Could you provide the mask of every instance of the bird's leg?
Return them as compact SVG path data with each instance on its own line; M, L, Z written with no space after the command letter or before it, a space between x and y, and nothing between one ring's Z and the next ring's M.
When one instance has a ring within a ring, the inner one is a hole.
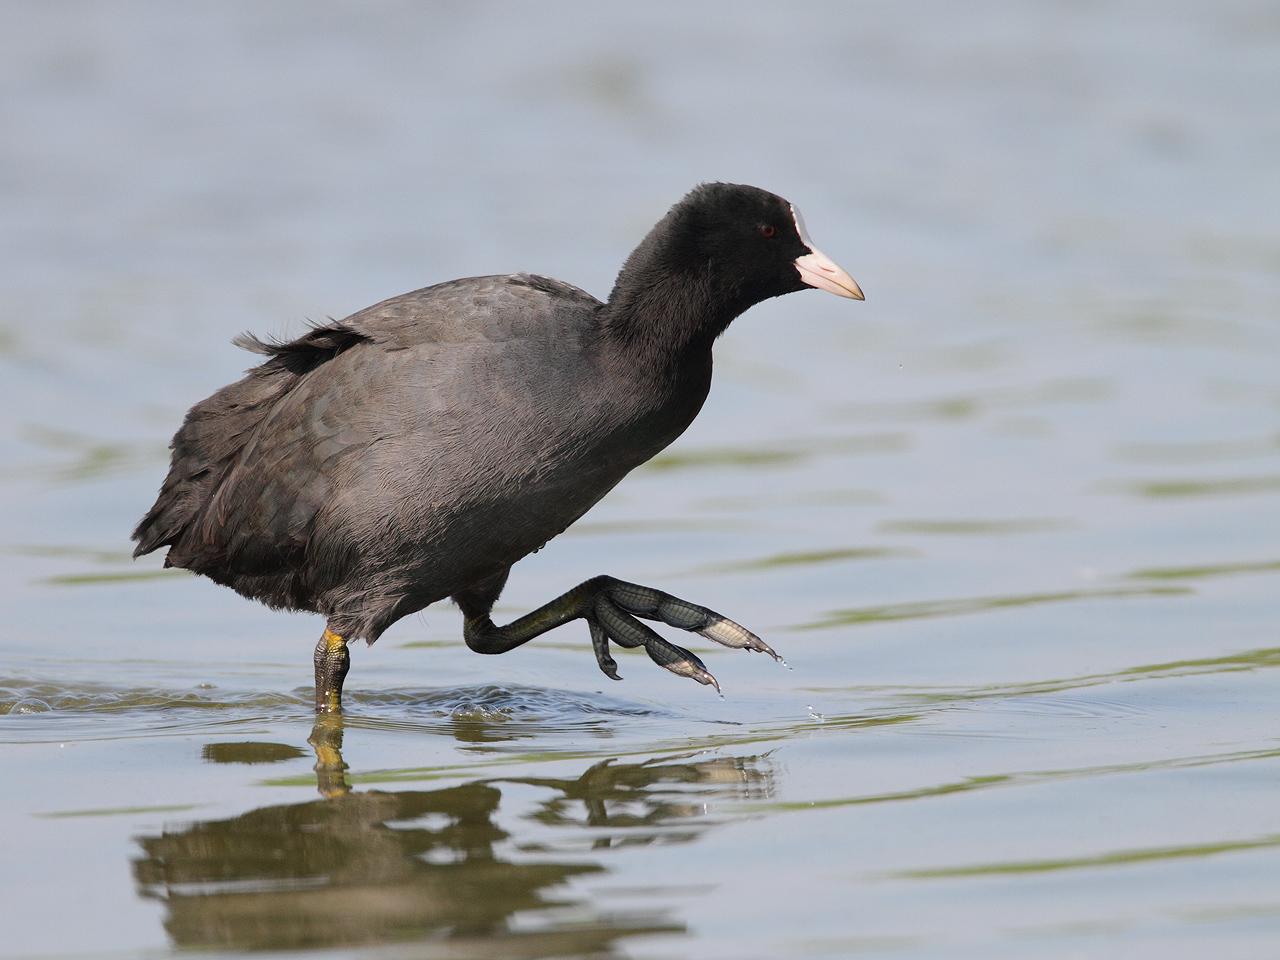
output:
M315 684L315 708L317 713L340 713L343 681L349 669L349 654L346 640L327 627L314 650Z
M709 609L655 589L603 576L586 581L548 603L505 626L496 626L488 614L505 580L505 573L501 578L454 596L465 616L464 636L468 646L478 653L497 654L511 650L558 626L578 618L587 619L599 668L612 679L619 679L616 663L607 649L610 640L627 647L644 647L652 660L669 671L719 688L718 683L695 654L664 639L638 617L697 633L724 646L767 653L777 661L780 657L753 632Z

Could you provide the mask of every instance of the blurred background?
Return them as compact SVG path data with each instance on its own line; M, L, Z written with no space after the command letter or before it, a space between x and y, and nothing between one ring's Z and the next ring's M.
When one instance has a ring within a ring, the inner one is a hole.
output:
M1275 667L1280 666L1280 219L1280 9L1264 0L1211 3L487 3L23 3L0 8L0 485L3 628L0 645L4 956L114 956L343 947L352 955L455 957L1241 956L1280 948L1280 755ZM635 657L621 658L622 685L601 677L580 624L497 659L470 654L453 608L431 608L353 655L346 722L312 728L309 660L319 618L273 613L149 558L131 563L128 536L164 477L168 441L186 409L254 361L228 342L240 330L286 336L403 291L459 276L525 270L566 279L604 298L625 255L670 205L703 179L757 183L796 203L817 243L863 285L865 305L808 293L755 307L718 343L712 398L690 431L562 537L516 567L498 613L512 617L601 571L654 584L720 610L758 630L793 666L696 645L726 689L724 701Z

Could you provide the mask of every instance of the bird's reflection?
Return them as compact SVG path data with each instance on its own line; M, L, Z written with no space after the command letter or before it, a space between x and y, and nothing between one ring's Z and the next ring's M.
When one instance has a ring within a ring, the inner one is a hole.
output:
M254 950L356 945L429 938L450 947L443 955L534 958L576 954L619 956L618 941L633 934L683 931L683 925L639 905L622 913L601 910L565 886L571 878L608 870L599 852L609 847L691 840L716 822L705 814L710 801L771 794L771 769L763 758L665 758L639 763L607 761L591 766L574 779L520 778L485 780L429 791L352 791L342 754L342 716L319 717L311 735L320 800L255 809L225 820L199 822L139 840L144 854L133 863L140 894L166 902L166 929L178 947ZM515 783L543 789L547 794L498 825L504 788Z

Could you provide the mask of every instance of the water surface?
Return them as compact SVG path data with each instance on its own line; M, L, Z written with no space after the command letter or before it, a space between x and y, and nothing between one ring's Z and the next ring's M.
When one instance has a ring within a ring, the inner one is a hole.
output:
M3 956L105 957L266 951L400 957L1259 957L1280 948L1280 381L1278 18L1265 2L1219 4L1013 5L808 5L803 16L773 5L226 5L66 4L14 7L0 36L0 235L4 617L0 687ZM719 342L713 397L688 434L515 572L499 612L514 617L598 572L652 583L722 611L761 632L792 666L693 642L725 689L724 699L621 651L622 684L600 675L580 624L497 659L469 654L452 608L430 608L354 654L346 720L314 723L309 686L316 617L270 613L200 579L129 559L128 533L163 478L167 441L186 407L252 362L227 341L242 329L283 335L398 292L459 275L528 268L604 293L641 233L692 183L710 177L760 183L796 201L817 239L868 291L865 305L807 293L760 305Z

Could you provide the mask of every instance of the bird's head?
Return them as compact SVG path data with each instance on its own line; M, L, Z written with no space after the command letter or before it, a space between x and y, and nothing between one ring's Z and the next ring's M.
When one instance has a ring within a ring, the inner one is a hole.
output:
M696 187L672 209L666 221L667 254L675 261L670 265L706 278L717 294L742 309L766 299L812 287L857 300L865 299L855 280L814 245L795 206L781 197L757 187L724 183L710 183Z
M735 317L762 300L810 288L822 289L846 298L862 300L864 295L853 278L814 245L797 210L787 200L754 186L708 182L693 189L660 220L630 256L619 275L609 302L610 326L621 338L646 340L663 352L679 351L684 345L707 344L725 330Z

